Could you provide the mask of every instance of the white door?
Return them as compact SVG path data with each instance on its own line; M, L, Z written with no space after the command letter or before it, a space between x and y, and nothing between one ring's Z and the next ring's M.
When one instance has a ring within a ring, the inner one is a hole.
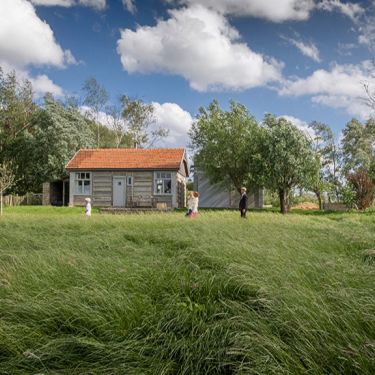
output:
M116 207L125 207L126 185L126 181L125 177L113 177L113 206Z

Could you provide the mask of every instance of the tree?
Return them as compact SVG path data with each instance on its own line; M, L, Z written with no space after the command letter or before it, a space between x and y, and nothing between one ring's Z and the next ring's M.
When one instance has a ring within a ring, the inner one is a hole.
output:
M17 184L13 185L12 192L20 194L24 194L29 191L40 191L43 182L60 179L66 176L65 165L80 148L91 147L95 144L94 136L90 128L87 120L73 107L65 107L60 103L54 100L51 95L46 95L44 107L39 107L35 112L32 119L32 123L33 132L24 137L18 139L13 144L12 152L6 155L6 159L13 161L14 173L17 179Z
M371 87L370 82L371 81L374 82L375 78L375 62L373 59L372 64L372 71L370 75L370 81L363 83L367 99L366 101L368 106L374 110L375 112L375 91L373 87Z
M360 168L369 171L374 160L375 128L375 119L370 119L364 124L355 119L353 119L347 123L345 128L343 131L343 138L341 142L343 157L343 171L345 175Z
M35 131L33 119L37 107L33 101L33 92L31 83L26 80L22 82L18 80L15 71L5 74L0 67L0 163L13 162L6 165L8 168L12 168L12 173L15 177L16 184L12 184L12 189L17 189L18 185L22 183L18 172L26 167L21 161L29 159L29 150L23 146L32 138Z
M93 121L97 124L97 147L100 148L100 134L99 117L109 99L108 93L104 87L100 85L93 76L85 81L82 88L85 93L83 104L88 107L86 114L87 118Z
M269 114L265 116L263 124L262 158L264 162L264 173L265 187L277 192L279 196L281 213L285 214L289 209L289 196L292 189L298 186L304 186L309 175L314 168L314 164L316 160L311 149L311 143L307 138L304 133L290 122L283 118L278 118Z
M148 104L138 99L133 99L125 95L120 98L122 106L122 116L128 127L127 133L130 143L130 147L140 148L147 147L151 147L160 139L169 135L169 130L161 127L155 127L154 108L153 104Z
M259 186L261 182L259 178L259 172L262 168L258 147L260 133L260 129L254 117L250 115L246 108L242 105L231 101L229 111L225 111L220 108L217 101L213 101L207 108L200 108L198 119L192 126L189 132L191 143L191 147L195 153L195 165L204 171L212 183L220 183L227 187L234 186L239 193L241 186L246 185L249 187Z
M122 109L116 105L106 106L106 119L108 127L113 131L115 142L115 148L119 148L127 134L128 129L127 124L122 117Z
M33 101L33 93L31 83L26 80L21 83L17 80L16 74L14 71L7 74L4 74L0 66L0 162L4 157L4 152L8 152L12 147L15 140L25 135L25 133L32 132L32 117L36 107Z
M3 163L1 164L0 165L0 215L4 214L3 213L3 195L6 190L12 187L15 182L15 176L12 171L12 167L10 163Z
M362 210L371 207L374 197L374 185L369 175L364 169L360 168L355 172L349 173L348 177L347 177L349 184L352 188L355 194L355 202L358 209Z
M35 133L26 146L30 151L25 170L28 174L33 176L32 186L27 186L28 190L37 188L43 182L61 178L65 176L65 165L80 148L87 148L92 147L95 143L94 135L91 130L87 120L73 107L65 107L56 101L50 95L46 95L44 107L39 109L34 117L35 125Z
M322 197L324 192L330 190L338 184L338 179L337 175L338 169L338 154L334 139L333 133L328 125L314 121L309 126L313 131L312 141L311 145L315 156L315 162L312 166L311 174L309 174L310 178L307 179L307 188L314 192L318 200L320 209L324 208L323 207Z

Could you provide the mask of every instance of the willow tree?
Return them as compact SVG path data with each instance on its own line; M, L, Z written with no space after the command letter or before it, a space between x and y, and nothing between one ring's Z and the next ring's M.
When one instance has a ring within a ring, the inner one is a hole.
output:
M232 101L230 104L230 110L228 111L221 109L217 101L213 101L207 108L200 108L198 117L190 129L189 134L191 141L191 147L195 154L195 158L194 162L198 169L203 170L209 179L211 183L220 183L225 186L234 186L239 192L242 185L246 185L252 187L261 185L260 174L262 168L262 164L258 148L260 133L260 129L255 118L249 114L248 110L242 105Z
M263 138L261 143L263 166L263 174L265 182L265 187L277 192L279 196L281 213L285 214L290 210L289 197L293 188L305 185L307 179L311 178L311 174L316 173L316 159L311 148L311 141L307 138L305 134L289 121L269 114L265 116L262 128L263 130Z

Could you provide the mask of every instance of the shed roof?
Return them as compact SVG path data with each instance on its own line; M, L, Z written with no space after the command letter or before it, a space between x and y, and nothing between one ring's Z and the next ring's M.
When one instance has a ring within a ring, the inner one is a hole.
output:
M106 149L80 149L68 163L65 168L68 170L109 170L122 169L135 170L139 169L144 170L160 170L164 169L173 170L179 170L183 161L185 161L185 148L170 148L148 149L108 148ZM187 165L184 167L187 169Z

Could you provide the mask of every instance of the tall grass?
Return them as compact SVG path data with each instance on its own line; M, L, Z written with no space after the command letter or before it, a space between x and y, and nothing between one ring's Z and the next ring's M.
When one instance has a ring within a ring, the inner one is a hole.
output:
M7 209L0 221L0 374L283 374L375 374L375 262L370 260L375 243L375 217L365 214L291 215L283 216L273 213L250 213L248 220L241 221L237 212L224 211L202 212L196 220L186 219L182 213L173 213L114 216L96 214L88 221L79 210L30 208Z

